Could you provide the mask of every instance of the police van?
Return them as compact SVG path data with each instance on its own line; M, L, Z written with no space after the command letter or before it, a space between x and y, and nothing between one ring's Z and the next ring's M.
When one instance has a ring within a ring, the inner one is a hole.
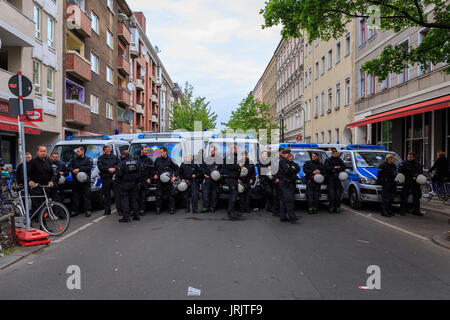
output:
M113 136L105 135L92 135L90 136L68 136L65 141L61 141L56 144L52 152L59 154L59 159L67 166L74 157L76 157L76 149L81 146L86 150L86 156L93 159L94 165L91 175L91 181L92 203L99 208L103 208L103 198L101 192L102 183L97 166L97 160L103 153L103 146L110 146L112 153L120 157L121 151L129 149L129 144L127 141L119 139ZM72 191L73 179L71 172L64 183L64 192L69 195Z
M179 166L182 164L186 155L186 141L180 133L145 133L137 135L139 136L132 141L129 150L130 154L132 158L139 156L141 152L141 146L145 145L148 150L148 157L152 159L153 163L160 155L160 150L163 146L167 148L169 157ZM153 181L149 188L149 196L147 199L148 202L152 202L156 201L156 192L157 186Z
M306 162L311 160L313 151L314 152L318 153L321 162L323 165L329 157L327 153L323 150L321 150L317 144L280 144L280 148L290 149L291 153L294 157L294 161L300 166L300 171L297 176L296 187L296 192L295 197L296 201L305 201L307 200L306 196L307 182L304 171L303 172L303 167ZM321 195L318 201L328 201L327 186L325 183L321 185Z
M385 146L371 145L349 145L340 151L340 156L346 167L346 171L349 176L348 180L342 182L343 188L343 197L349 200L350 204L353 209L360 209L364 202L382 202L381 193L382 187L378 183L377 179L378 173L378 167L384 162L387 155L392 153L395 157L395 164L398 169L401 163L401 158L394 152L388 151ZM400 203L400 194L402 187L398 185L394 203Z

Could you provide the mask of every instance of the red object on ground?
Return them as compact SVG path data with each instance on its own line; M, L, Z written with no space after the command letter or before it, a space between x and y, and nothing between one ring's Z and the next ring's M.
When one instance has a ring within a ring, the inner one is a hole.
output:
M28 232L26 228L16 229L16 235L18 240L28 242L42 240L47 238L51 235L43 231L31 228Z
M27 247L42 245L50 243L50 240L48 239L45 239L41 240L33 241L29 242L17 240L17 243L22 246Z

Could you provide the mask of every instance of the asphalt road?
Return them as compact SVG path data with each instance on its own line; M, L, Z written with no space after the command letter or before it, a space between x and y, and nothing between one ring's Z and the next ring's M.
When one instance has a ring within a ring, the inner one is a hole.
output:
M284 223L264 212L253 212L241 221L227 221L224 209L214 214L186 214L180 209L174 217L165 213L160 216L147 215L142 221L119 225L117 215L97 220L102 215L98 212L89 219L78 216L66 238L0 272L0 300L11 299L186 299L190 300L203 299L381 299L450 299L450 251L428 241L386 226L346 209L339 215L324 213L310 217L299 209L302 220L295 225ZM381 290L361 290L358 286L365 286L369 275L365 272L371 264L381 268ZM79 266L81 271L81 290L68 290L66 283L69 276L66 272L70 265ZM187 297L188 287L201 289L201 297ZM94 220L96 221L72 236L70 232Z

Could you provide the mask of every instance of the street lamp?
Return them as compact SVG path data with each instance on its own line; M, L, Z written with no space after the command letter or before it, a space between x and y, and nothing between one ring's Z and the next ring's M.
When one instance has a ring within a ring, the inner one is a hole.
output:
M281 142L284 142L284 125L285 117L284 108L281 112L281 123L280 127L281 133Z

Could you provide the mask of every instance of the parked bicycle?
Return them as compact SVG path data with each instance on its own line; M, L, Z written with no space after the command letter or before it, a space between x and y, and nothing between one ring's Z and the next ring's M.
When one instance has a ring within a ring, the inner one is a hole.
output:
M446 205L450 207L450 183L448 179L444 179L440 181L440 183L436 182L429 178L427 184L423 186L422 193L422 197L424 201L429 202L436 197Z

